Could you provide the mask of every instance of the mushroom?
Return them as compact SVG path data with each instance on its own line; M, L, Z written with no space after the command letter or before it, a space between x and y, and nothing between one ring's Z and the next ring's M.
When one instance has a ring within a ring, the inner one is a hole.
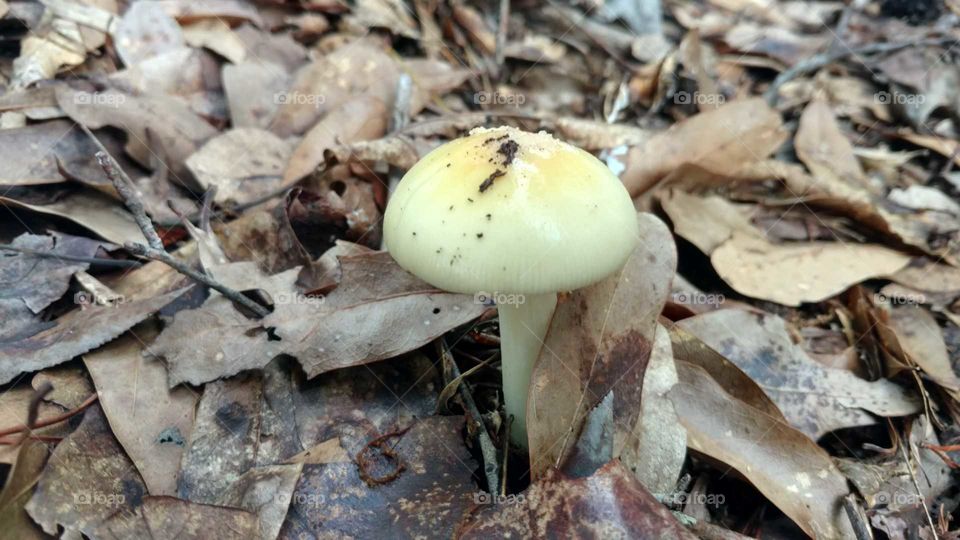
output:
M499 315L504 400L506 413L513 418L511 438L516 445L527 448L526 411L531 375L556 305L558 292L571 291L599 281L620 269L638 242L636 211L626 190L617 177L597 158L544 132L530 133L510 127L477 129L430 152L411 168L398 184L385 211L384 244L400 266L438 289L474 295L478 302L495 301Z

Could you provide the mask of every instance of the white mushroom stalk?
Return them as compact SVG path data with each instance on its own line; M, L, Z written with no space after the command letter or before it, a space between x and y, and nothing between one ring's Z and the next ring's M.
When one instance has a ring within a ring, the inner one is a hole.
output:
M473 130L468 136L446 143L428 154L409 170L393 193L385 213L384 244L401 267L442 290L472 294L480 301L496 300L500 319L503 388L506 413L514 417L511 438L515 445L527 447L527 400L531 374L541 353L559 291L571 291L597 282L619 269L637 244L636 215L629 195L617 177L597 158L544 132L530 133L508 127Z

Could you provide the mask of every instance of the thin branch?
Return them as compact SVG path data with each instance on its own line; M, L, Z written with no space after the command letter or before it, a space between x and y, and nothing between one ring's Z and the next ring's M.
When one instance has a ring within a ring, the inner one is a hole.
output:
M128 243L123 247L133 254L164 263L193 280L219 292L233 302L246 308L261 318L266 317L270 312L263 306L250 299L239 292L220 283L207 274L199 272L175 258L165 251L153 248L136 243Z
M150 246L155 249L163 250L164 246L152 223L146 213L141 200L137 195L132 181L95 135L84 124L78 124L84 132L95 144L98 148L96 155L97 161L108 177L132 214L136 222Z
M35 419L33 425L29 429L35 430L55 424L66 420L82 411L94 403L99 398L95 392L78 406L73 409L51 418L40 420ZM0 429L0 437L9 435L23 431L28 428L28 424L20 424L10 427Z
M915 40L907 42L885 43L873 43L854 48L833 49L810 57L801 61L779 74L764 93L763 96L770 105L775 105L780 87L798 76L816 71L830 64L851 56L855 56L895 52L905 48L914 47L940 45L953 42L955 38L945 38Z
M496 494L499 483L499 477L496 448L491 439L467 384L464 380L459 386L458 390L467 413L467 421L471 423L473 430L477 435L484 463L484 471L489 493ZM454 380L460 378L461 374L449 350L442 339L437 342L438 348L445 366Z
M105 266L124 267L137 267L142 266L140 262L133 260L110 259L94 257L87 257L63 254L51 251L47 251L37 250L4 244L0 246L0 250L4 250L17 252L32 256L43 258L57 259L67 261L79 262L91 264L97 264Z
M863 513L863 511L859 504L855 501L854 497L851 493L842 499L842 503L848 518L851 524L857 540L874 540L874 537Z

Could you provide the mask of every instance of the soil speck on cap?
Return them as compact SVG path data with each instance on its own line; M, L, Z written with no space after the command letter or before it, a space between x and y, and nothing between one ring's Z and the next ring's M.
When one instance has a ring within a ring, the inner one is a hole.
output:
M517 142L511 139L506 141L501 144L496 152L504 156L503 166L508 166L512 163L519 149L519 146Z
M481 183L478 190L482 193L484 192L492 186L495 179L499 177L503 176L507 173L505 171L498 169L492 173Z

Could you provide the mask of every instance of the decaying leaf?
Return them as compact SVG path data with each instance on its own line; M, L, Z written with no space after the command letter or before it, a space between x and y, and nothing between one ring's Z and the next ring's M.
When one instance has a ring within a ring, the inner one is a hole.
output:
M883 416L904 416L920 410L920 403L916 397L900 386L887 380L867 381L844 369L828 368L808 357L801 347L791 341L784 321L776 316L733 309L728 309L700 315L679 322L678 326L694 335L735 364L757 382L777 405L791 425L815 439L837 428L874 424L876 419L871 413Z
M626 170L620 175L631 194L635 196L648 190L682 164L695 164L720 174L733 172L748 163L758 161L768 156L784 142L786 134L783 130L781 116L760 99L737 100L717 109L694 116L632 148L624 158Z
M576 538L627 538L650 539L660 538L691 539L697 538L682 526L665 507L661 505L619 461L614 460L589 477L580 479L568 479L554 470L512 500L508 497L506 502L481 508L465 520L458 532L461 538L480 538L501 537L538 538L554 536Z
M276 306L274 311L264 319L264 324L275 328L281 351L297 358L309 378L331 370L390 358L424 345L443 333L480 316L485 307L470 296L440 291L414 278L400 268L386 253L377 253L341 258L341 265L352 265L349 270L343 268L341 284L321 302L313 301L291 302Z
M26 512L24 508L32 495L34 487L43 471L50 453L49 449L45 444L27 439L20 445L16 461L8 475L0 496L0 523L4 524L3 534L8 537L26 540L39 540L47 538Z
M257 537L261 540L272 540L278 537L299 479L303 464L288 464L252 469L239 478L223 495L221 505L244 509L256 514L259 522L259 533Z
M83 421L74 433L58 444L37 484L35 492L26 506L27 512L47 534L55 535L62 526L64 538L80 538L81 534L92 537L97 526L112 514L124 508L139 506L146 492L142 479L111 433L105 417L99 406L95 404L85 411Z
M142 504L129 512L118 512L112 515L94 531L94 537L111 538L149 538L157 540L201 540L214 534L219 538L226 540L246 540L257 537L258 529L257 516L250 512L235 508L201 504L165 496L149 496L143 498Z
M142 354L158 332L150 324L144 324L134 328L125 335L94 352L84 355L84 362L96 385L100 403L109 422L111 430L139 472L150 495L176 495L176 479L185 444L191 434L197 395L187 388L167 389L167 374L162 364L154 358Z
M238 128L227 132L212 139L186 160L186 164L204 190L216 187L215 200L222 204L240 204L249 203L276 191L280 185L283 172L292 150L289 144L269 132L252 128Z
M9 382L21 373L35 371L56 365L94 349L116 338L184 293L186 289L176 291L149 299L123 303L117 306L95 306L83 310L77 309L57 319L56 324L32 335L0 344L0 383Z
M670 398L687 432L689 447L731 466L749 480L769 499L808 534L813 537L834 539L853 538L853 532L842 506L842 497L848 493L845 479L833 463L828 454L801 432L726 393L702 368L681 361L677 363L680 382L670 391Z
M640 399L644 376L653 346L657 319L670 291L670 282L675 272L676 252L665 225L651 214L639 214L638 221L640 242L620 272L595 285L573 292L570 297L559 302L532 375L527 414L529 448L533 478L540 478L550 469L562 463L576 441L585 415L612 390L614 395L613 412L616 449L632 442L633 430L641 413Z
M463 417L433 417L414 420L409 429L385 440L397 456L396 461L385 456L360 463L335 463L305 466L280 536L284 538L340 536L350 536L360 538L382 535L386 531L411 537L451 537L465 511L476 504L485 493L478 492L471 478L475 465L459 434L463 426ZM373 477L390 475L401 464L399 471L393 479L371 487L362 479L358 466Z
M195 424L184 449L177 485L178 494L183 499L206 504L218 504L230 486L255 464L261 425L261 402L262 390L260 376L250 375L210 383L206 385L197 407Z

